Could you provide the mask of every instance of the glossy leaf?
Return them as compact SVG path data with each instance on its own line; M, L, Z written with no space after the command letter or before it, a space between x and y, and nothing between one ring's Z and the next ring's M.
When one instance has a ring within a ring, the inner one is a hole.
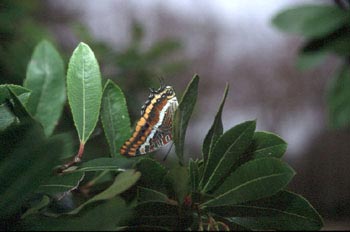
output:
M224 91L224 95L219 107L219 109L216 115L213 123L205 138L203 143L202 150L204 162L206 165L208 158L209 154L212 150L219 137L223 134L223 130L222 117L223 106L224 106L227 95L228 94L229 86L227 83Z
M104 87L102 101L101 111L101 115L102 123L104 130L110 149L112 158L120 155L119 151L124 142L130 137L131 133L131 129L130 120L127 107L126 101L123 93L121 89L115 84L110 80L108 80Z
M37 191L38 192L44 193L50 195L55 195L60 193L64 193L77 189L80 183L84 178L84 176L85 176L83 172L79 173L69 173L62 175L54 176L52 177L46 182L39 187Z
M275 194L287 185L295 174L294 170L289 166L278 159L274 158L263 158L261 159L253 160L246 163L241 166L225 180L221 186L214 191L215 198L203 203L204 206L218 206L236 204L242 203L259 199Z
M185 136L187 127L195 105L197 99L198 89L199 76L195 74L193 78L187 87L182 97L178 107L175 113L172 131L174 144L175 146L175 150L181 164L183 164L184 146Z
M76 172L86 172L97 171L114 170L116 171L121 169L125 169L129 167L133 164L134 160L121 157L122 158L99 158L95 159L85 162L80 165L78 169L74 170Z
M51 172L53 167L56 165L61 152L61 141L52 139L48 140L45 140L43 132L39 126L35 124L26 131L22 142L16 145L16 147L13 152L2 158L2 162L0 164L0 193L1 197L0 206L0 214L1 218L5 218L10 215L17 212L23 203L39 186L41 184L46 181L48 176L47 173Z
M52 44L44 40L37 45L28 66L26 77L23 84L25 87L31 90L31 94L28 102L27 107L32 116L43 125L45 132L47 136L51 135L61 115L66 98L65 89L65 73L63 61L59 54L52 45Z
M307 230L305 231L314 230L319 230L323 227L323 222L321 217L308 201L299 195L286 191L282 191L271 197L260 200L238 205L214 207L208 207L208 211L230 219L230 220L251 230L278 230L283 231L287 230L292 231Z
M67 90L68 98L74 121L81 143L85 143L88 139L95 127L98 119L100 108L102 92L101 77L98 63L92 51L89 46L81 42L78 47L74 51L69 63L67 77Z
M258 158L271 157L281 158L285 152L287 148L287 143L281 138L273 133L260 131L261 132L255 132L254 135L251 146L250 147L248 156L254 158L254 159Z
M147 202L165 202L165 203L169 202L168 199L168 197L164 194L155 190L147 188L139 187L138 190L138 201L142 203Z
M99 231L116 230L117 227L125 225L124 223L127 218L131 215L131 210L126 206L125 201L118 197L114 198L102 203L84 210L77 215L67 215L61 216L57 218L38 215L29 216L24 219L23 223L23 227L25 230L42 231Z
M203 192L207 192L211 190L224 178L229 175L232 170L231 169L239 160L244 153L252 142L252 138L254 134L256 123L255 121L248 121L234 127L227 131L219 138L212 151L209 155L207 164L205 167L203 177L201 181L201 186L203 186Z
M330 125L335 128L350 127L350 69L348 64L345 64L337 75L330 87L328 94L328 108L330 121Z
M121 193L125 191L135 184L138 180L140 178L141 174L140 172L136 172L133 170L126 170L126 171L119 174L115 179L112 185L107 188L107 189L91 198L87 201L82 204L78 207L67 214L76 214L83 208L87 205L97 201L105 200L110 199Z
M343 10L336 6L328 5L302 5L281 12L273 18L273 24L281 30L291 33L296 33L308 37L320 37L332 32L344 25L349 21L350 17L349 12Z

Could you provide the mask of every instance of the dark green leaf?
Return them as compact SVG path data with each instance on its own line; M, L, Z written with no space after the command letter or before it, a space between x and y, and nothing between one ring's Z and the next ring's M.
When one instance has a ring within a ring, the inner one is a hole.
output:
M192 192L196 192L198 189L200 179L198 166L197 162L196 162L191 159L190 158L189 165L189 170L191 186Z
M89 46L81 42L78 47L74 51L69 63L67 77L67 90L68 98L74 121L81 143L85 143L88 139L95 127L98 119L100 108L102 92L101 77L98 63L92 51Z
M11 89L13 93L17 96L20 102L25 106L26 106L29 97L31 93L32 92L28 89L18 85L8 84L4 84L6 85L0 85L0 104L5 103L6 99L11 99L11 97L8 91L8 89Z
M118 171L116 170L124 169L130 167L132 163L133 165L134 160L122 157L118 158L99 158L88 161L83 163L80 167L74 171L77 172L83 172L96 171L113 170Z
M333 53L337 54L341 56L346 56L350 55L350 45L349 41L350 33L350 28L346 26L344 26L338 30L324 37L316 39L313 39L307 42L302 49L303 54L304 53Z
M223 184L214 192L215 198L203 203L204 206L221 206L242 203L270 196L278 192L287 185L295 174L294 170L289 166L278 159L274 158L260 158L262 159L253 160L246 163L241 166L225 180Z
M330 123L332 127L337 128L347 127L350 126L350 69L348 64L345 64L337 75L330 87L328 94L328 102Z
M308 70L317 66L324 61L327 55L327 53L325 52L308 52L300 51L297 58L296 63L296 67L301 70L303 71Z
M124 225L126 219L130 216L131 212L130 208L127 207L125 203L121 198L116 197L93 207L90 207L81 211L78 215L69 215L63 216L56 218L37 215L29 216L24 219L23 225L25 230L42 231L99 231L116 230L116 228Z
M174 116L173 129L172 128L173 139L175 147L175 150L181 164L183 164L183 159L184 145L185 137L187 126L195 105L197 97L198 92L198 88L199 76L195 74L193 78L187 87L182 97Z
M61 58L59 54L51 44L47 41L42 41L36 46L27 70L27 74L23 84L24 86L32 91L27 106L29 111L37 121L39 121L43 126L47 136L51 135L55 127L63 109L64 103L66 99L65 88L65 77L63 60Z
M281 158L285 152L287 147L287 144L283 139L276 135L272 133L268 132L264 132L260 131L262 132L255 132L254 134L253 141L250 147L248 156L254 158L254 159L258 158L271 157Z
M328 5L303 5L297 7L285 10L281 12L273 18L272 23L281 30L291 33L296 33L308 37L320 37L332 32L349 22L350 16L349 12L343 10L336 6Z
M16 117L6 105L0 105L0 131L3 131L13 124L13 123L17 121L17 119Z
M103 93L101 111L101 115L102 123L107 140L109 144L112 158L119 155L119 150L123 144L131 135L130 120L124 95L121 89L109 79L105 85Z
M167 172L165 168L158 162L154 160L147 158L143 158L137 162L135 166L136 169L141 172L142 176L139 182L139 186L142 186L160 191L162 191L163 187L163 181L165 176Z
M256 201L238 205L214 207L208 207L207 210L214 213L230 219L231 221L243 226L252 230L275 230L286 231L307 230L305 231L314 230L320 230L323 225L322 219L315 209L311 205L308 201L299 195L286 191L281 191L276 195Z
M138 190L138 201L142 203L147 202L163 202L167 203L168 201L168 197L164 194L160 192L147 188L139 187Z
M251 143L254 134L256 123L255 121L247 121L232 128L226 132L219 138L212 151L209 155L207 165L205 166L204 173L203 177L201 181L201 186L203 186L203 192L207 192L211 190L224 178L229 175L229 173L233 171L232 168L239 160L243 154L247 149Z
M13 152L3 159L0 165L0 193L1 197L0 206L0 215L2 219L16 212L21 206L28 196L30 196L47 178L53 167L56 165L61 152L62 143L56 139L45 140L43 132L39 126L34 124L31 128L27 130L23 140L20 144L17 145Z
M44 193L50 195L54 195L60 193L65 193L73 190L77 188L84 177L85 176L83 172L79 173L69 173L62 175L54 176L52 177L46 182L39 187L37 191L38 192Z
M121 173L115 178L114 183L105 190L91 198L87 201L80 205L80 206L66 214L76 214L83 208L87 205L97 201L105 200L110 199L121 193L125 191L135 184L137 182L141 175L141 173L131 169Z
M190 183L188 169L187 167L179 166L175 166L169 171L165 178L166 178L165 182L169 184L172 188L178 201L181 205L184 201L185 197L189 194L190 190Z
M206 165L208 158L209 154L212 150L219 137L223 134L223 130L222 117L223 106L224 106L227 95L228 94L229 86L227 83L224 91L224 95L219 107L219 109L216 115L213 123L204 140L202 148L203 157L205 165Z
M50 202L50 198L48 196L44 195L39 202L38 202L26 211L21 217L21 219L22 219L30 215L38 213L41 209L47 206Z

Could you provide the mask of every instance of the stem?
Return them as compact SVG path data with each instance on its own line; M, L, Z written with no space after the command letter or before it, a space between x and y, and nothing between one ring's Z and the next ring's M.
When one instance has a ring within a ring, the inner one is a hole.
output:
M72 160L67 163L63 165L59 168L58 172L61 173L68 168L80 162L81 162L82 156L83 156L85 143L81 142L80 143L79 149L77 154Z
M198 225L199 223L199 227L198 229L199 231L203 231L203 223L201 214L200 209L198 204L195 204L195 206L196 208L199 221Z

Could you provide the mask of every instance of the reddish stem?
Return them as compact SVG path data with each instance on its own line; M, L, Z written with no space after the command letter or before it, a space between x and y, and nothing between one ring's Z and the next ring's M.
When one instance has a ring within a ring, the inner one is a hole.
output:
M84 152L84 148L85 144L82 142L81 141L77 155L70 161L67 163L63 165L59 168L59 172L61 173L62 172L68 168L80 162L82 158Z

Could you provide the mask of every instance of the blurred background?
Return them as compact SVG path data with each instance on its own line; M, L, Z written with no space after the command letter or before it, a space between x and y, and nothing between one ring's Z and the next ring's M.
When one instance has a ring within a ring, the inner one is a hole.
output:
M21 84L25 76L27 65L35 45L44 38L54 43L65 60L66 65L73 50L81 40L88 43L97 56L104 79L113 79L125 92L131 117L133 121L138 119L141 106L148 96L148 87L159 87L158 77L164 77L166 84L174 86L179 98L195 72L200 75L199 97L186 137L187 148L186 153L191 157L198 157L201 152L201 144L215 116L226 83L230 83L230 90L223 114L223 120L225 131L238 123L248 120L257 119L257 129L270 131L280 135L288 144L288 149L284 159L296 170L297 174L289 188L307 198L325 219L325 229L350 229L350 133L349 127L334 129L330 128L327 107L327 93L330 83L337 73L343 61L341 57L334 55L329 56L314 68L302 71L296 66L298 54L305 39L301 36L285 34L272 25L271 20L280 11L290 7L305 4L334 4L338 1L322 0L274 0L257 1L219 0L215 1L205 0L142 0L108 0L98 1L88 0L82 1L60 0L40 1L2 0L0 18L0 84L7 83ZM94 141L89 144L90 153L100 152L106 147L101 130L96 129ZM61 130L73 130L73 125L68 106L65 106L65 117L61 119ZM72 131L74 140L76 135Z

